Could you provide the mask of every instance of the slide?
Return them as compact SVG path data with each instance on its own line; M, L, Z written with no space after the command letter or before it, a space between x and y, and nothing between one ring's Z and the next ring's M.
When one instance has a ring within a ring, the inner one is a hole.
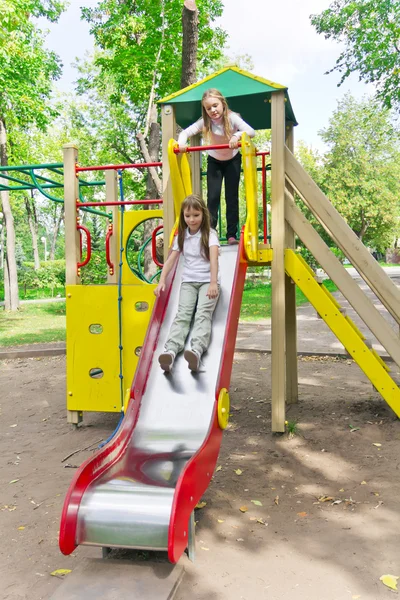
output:
M79 544L112 547L168 551L169 561L176 563L188 544L188 526L190 514L206 489L214 471L222 438L222 431L218 422L218 398L221 389L229 387L240 308L247 265L244 253L242 234L239 246L226 246L221 249L220 263L221 277L221 295L214 315L212 339L208 352L204 355L200 373L190 373L183 355L178 356L172 374L166 374L159 368L158 359L177 309L182 266L180 261L175 272L170 274L165 292L156 302L131 390L131 399L120 429L111 441L80 467L71 484L64 503L60 531L60 550L69 555Z

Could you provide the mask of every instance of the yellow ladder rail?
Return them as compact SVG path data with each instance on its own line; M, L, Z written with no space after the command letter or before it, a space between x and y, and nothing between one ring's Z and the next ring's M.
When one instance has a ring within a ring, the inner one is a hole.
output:
M285 249L285 268L287 273L301 290L349 353L398 417L400 417L400 390L387 371L387 367L379 356L364 343L362 334L350 320L343 316L335 302L329 297L318 283L297 254L293 250Z

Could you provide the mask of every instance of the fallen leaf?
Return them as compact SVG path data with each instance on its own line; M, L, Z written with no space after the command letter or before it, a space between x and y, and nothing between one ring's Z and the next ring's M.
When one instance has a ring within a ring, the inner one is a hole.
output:
M218 519L218 523L223 523L224 521L225 520Z
M13 484L19 481L21 479L13 479L15 480L11 480L9 483L9 484Z
M64 576L73 571L69 569L58 569L50 573L51 576L57 576L55 577Z
M262 506L262 503L260 501L256 500L251 500L252 503L257 506Z
M257 518L257 523L262 524L266 526L268 526L268 524L264 519L260 518L258 520Z
M245 541L244 540L243 538L237 538L236 541L241 542Z
M383 501L379 501L378 504L373 508L375 509L379 508L382 504L383 506Z
M343 492L345 491L344 488L342 488L338 491Z
M11 425L8 427L13 428L17 427L17 424L15 424Z
M274 503L277 505L279 505L279 495L277 495L274 499Z
M320 496L322 497L318 498L318 501L322 502L333 501L334 499L334 497L326 496Z
M299 512L296 514L300 517L303 517L308 516L307 512Z
M388 574L380 576L380 580L385 586L389 587L389 588L397 591L397 580L400 578L397 576L395 576Z
M368 483L364 480L359 484L361 485L365 485Z
M247 506L243 506L238 509L243 513L244 513L248 511L248 507Z
M205 547L201 547L201 549L205 551L209 551L209 548Z
M375 447L380 447L383 445L380 443L374 443L371 445L377 446Z
M195 508L200 509L204 508L205 507L207 503L205 502L198 502L200 503L196 504Z
M18 527L18 530L24 530L25 528L25 526L22 526Z
M371 492L371 494L375 495L373 496L378 496L379 498L380 494L377 492Z
M361 595L353 595L352 598L352 600L357 600L362 597L361 596Z
M216 468L216 472L218 472L222 470L222 466L219 466Z
M240 469L237 469L234 471L237 475L240 475L244 472Z

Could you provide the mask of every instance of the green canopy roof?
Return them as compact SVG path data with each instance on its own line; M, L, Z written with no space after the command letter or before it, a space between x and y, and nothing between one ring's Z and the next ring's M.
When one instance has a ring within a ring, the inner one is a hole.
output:
M297 125L286 87L259 77L235 67L227 67L215 73L196 83L160 100L159 104L173 104L175 107L176 121L184 129L201 117L201 99L204 92L210 88L216 88L226 97L230 108L241 115L243 119L255 129L271 129L271 105L269 101L272 93L283 90L286 98L285 106L286 122Z

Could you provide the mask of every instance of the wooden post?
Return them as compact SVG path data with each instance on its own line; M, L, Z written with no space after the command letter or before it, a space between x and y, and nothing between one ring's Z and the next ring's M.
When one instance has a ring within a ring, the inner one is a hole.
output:
M291 278L285 275L285 302L286 324L286 386L287 400L288 404L298 403L298 373L297 350L297 334L296 311L296 290L295 285ZM285 248L295 249L295 233L289 224L285 219ZM294 148L293 123L286 125L286 146L293 152ZM294 190L287 181L285 186L292 195Z
M193 194L198 194L196 195L202 196L202 188L201 165L201 160L202 152L193 152L190 156L190 163L192 182L192 186ZM192 137L190 141L190 146L200 146L201 142L200 134Z
M285 231L284 200L285 182L284 150L285 146L285 100L284 91L271 93L271 218L273 258L271 268L272 298L271 340L272 354L272 432L285 432L285 413L286 391L285 364L286 366L285 347L286 332L285 321Z
M80 235L77 229L77 215L76 202L79 197L78 180L75 169L78 158L78 150L76 146L72 144L67 144L63 146L64 163L64 204L65 218L65 247L66 269L66 285L73 285L80 284L80 279L77 274L77 264L80 260Z
M170 179L170 170L168 158L168 143L171 138L175 138L176 134L175 108L171 105L162 105L162 160L163 166L162 170L163 178L163 209L164 231L164 260L167 260L169 249L169 240L175 221L174 204L173 200L172 187Z
M77 264L80 260L80 234L77 228L77 220L78 214L76 204L79 194L78 178L75 169L78 158L78 150L76 146L72 144L67 144L63 146L64 164L64 206L65 238L66 278L66 285L71 286L76 285L81 283L80 278L77 273ZM67 422L77 426L82 420L82 412L73 410L67 410ZM68 335L68 301L71 296L71 292L67 289L67 337Z
M118 282L119 271L120 251L119 213L118 206L110 206L108 212L112 213L112 234L110 238L110 259L114 266L113 274L110 274L110 270L107 265L108 272L107 279L108 284L117 284ZM118 200L118 175L117 171L111 170L107 170L105 173L106 189L106 200L114 202ZM110 221L107 221L109 226Z

